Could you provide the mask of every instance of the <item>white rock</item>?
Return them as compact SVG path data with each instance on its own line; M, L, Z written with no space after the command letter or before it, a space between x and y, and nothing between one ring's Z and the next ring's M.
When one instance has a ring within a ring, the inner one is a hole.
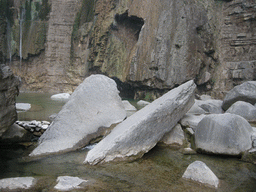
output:
M209 168L206 164L200 161L196 161L189 165L182 177L183 178L188 179L192 179L190 180L196 181L201 183L210 185L216 188L218 188L219 184L219 180L216 176Z
M52 95L51 98L53 100L67 102L69 100L70 96L70 94L68 93L60 93L58 94Z
M137 105L141 107L143 107L149 104L150 104L150 102L142 100L141 100L137 102Z
M256 121L256 109L252 104L242 101L238 101L234 103L226 112L226 113L230 113L242 116L243 117L249 121Z
M232 155L239 155L243 152L251 148L252 146L251 136L253 131L251 125L243 117L233 114L225 113L227 114L212 114L207 116L200 121L195 131L195 143L197 150L201 150L203 152L211 153L215 154Z
M81 189L82 187L80 185L88 182L88 180L84 180L79 178L79 177L63 176L59 176L57 179L57 184L54 188L61 191L69 191L73 189Z
M256 81L248 81L240 85L236 86L226 94L225 99L224 97L222 108L225 110L227 110L231 105L237 101L245 101L250 103L254 105L256 102Z
M184 127L188 127L193 129L194 130L195 130L198 124L206 115L203 114L199 115L195 115L187 113L181 120L181 122L180 120L182 126Z
M209 100L211 100L212 99L210 95L202 95L201 94L200 99L204 101Z
M42 129L46 129L50 126L48 125L42 125L41 127Z
M86 78L82 84L80 84L71 96L69 100L63 107L53 122L40 138L38 147L33 150L30 156L43 155L54 153L65 152L75 150L86 146L91 140L104 134L105 130L113 124L121 122L126 116L126 112L122 103L115 81L103 75L91 75L90 77Z
M96 145L93 149L88 152L85 162L92 164L96 164L102 162L108 162L114 160L136 159L141 157L145 153L146 153L155 146L160 139L175 126L180 119L190 108L194 102L194 94L196 86L193 81L190 81L170 91L150 104L140 110L116 126L109 135L108 135Z
M122 102L124 105L125 110L130 111L136 111L137 110L129 101L125 100L122 101Z
M23 111L27 111L31 108L31 104L27 103L16 103L16 110Z
M186 128L187 132L191 135L194 135L195 132L194 131L192 128Z
M7 189L12 190L24 189L28 189L32 187L35 184L36 180L35 178L31 177L17 177L15 178L11 178L1 179L0 182L0 189L7 190Z
M179 145L183 145L183 143L185 138L184 133L180 124L177 124L171 131L166 134L165 135L162 139L161 142L162 142L167 145L171 145L175 144Z

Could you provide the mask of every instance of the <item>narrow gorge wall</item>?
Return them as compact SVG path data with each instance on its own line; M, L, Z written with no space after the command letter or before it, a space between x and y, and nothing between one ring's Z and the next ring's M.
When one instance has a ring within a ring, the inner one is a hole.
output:
M208 93L215 97L221 98L234 86L248 80L255 80L255 56L256 2L252 0L234 0L230 1L218 0L163 0L159 1L149 0L69 0L65 1L57 0L48 0L48 4L51 9L44 19L40 19L28 28L27 35L33 37L35 29L40 29L43 45L39 42L35 52L26 50L31 50L29 44L36 45L34 40L26 45L24 44L24 55L21 68L19 68L18 51L16 50L17 61L13 62L11 66L14 72L22 77L24 82L23 89L28 90L53 92L72 91L87 76L93 73L102 73L128 84L134 88L134 97L139 98L145 97L153 99L168 90L191 79L195 80L199 88L199 93ZM8 54L3 52L2 56L8 60ZM33 26L41 26L43 22L45 27L30 27ZM36 1L42 6L44 1ZM4 22L6 30L8 23ZM38 39L37 36L30 39ZM152 95L147 95L150 91Z

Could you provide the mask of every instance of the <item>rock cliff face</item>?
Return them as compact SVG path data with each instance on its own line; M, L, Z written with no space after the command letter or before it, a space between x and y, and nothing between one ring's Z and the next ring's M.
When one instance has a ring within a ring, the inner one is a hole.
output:
M147 0L97 0L70 0L66 1L50 0L45 4L51 7L50 15L46 13L46 18L50 18L44 25L48 26L45 39L46 44L37 54L29 53L27 59L22 61L23 67L18 71L18 63L14 63L12 69L24 78L24 89L42 91L71 91L87 76L93 73L103 73L127 83L133 86L135 90L135 97L149 97L152 95L144 95L145 91L152 92L154 96L192 79L199 85L199 91L221 98L225 93L236 85L248 80L256 80L255 69L256 3L252 0L213 1L209 0L202 1L198 0L163 0L159 1ZM42 1L37 1L43 7ZM29 55L38 55L33 57Z
M0 68L0 137L17 119L17 115L15 106L16 96L17 96L19 92L18 87L20 84L19 78L15 77L9 67L1 63Z

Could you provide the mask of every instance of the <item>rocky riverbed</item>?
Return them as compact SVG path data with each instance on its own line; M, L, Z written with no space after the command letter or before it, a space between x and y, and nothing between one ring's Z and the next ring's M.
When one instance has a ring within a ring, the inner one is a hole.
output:
M88 189L92 191L106 191L110 189L114 191L126 190L141 191L159 190L161 191L190 190L192 185L195 190L212 191L252 191L255 187L255 157L256 129L248 122L252 122L253 110L244 110L242 117L237 110L231 110L237 102L250 101L253 108L255 103L253 96L243 93L255 91L255 82L251 81L241 85L228 93L224 101L216 100L204 95L194 97L194 83L190 81L166 94L143 108L137 111L126 101L122 102L117 96L118 105L108 105L106 109L124 105L119 110L127 112L134 111L119 124L106 129L105 135L101 141L93 145L84 145L80 147L69 148L70 153L56 152L56 147L59 148L58 136L66 144L71 141L69 135L45 121L32 121L28 122L20 121L16 122L26 131L43 132L43 128L49 126L44 134L44 138L36 145L21 145L29 148L19 148L19 152L9 148L1 151L8 160L1 159L4 166L1 178L9 178L20 183L25 182L22 186L29 187L28 191L38 190L42 187L49 186L46 188L53 192L55 189L72 191ZM74 104L74 100L84 101L76 98L85 97L83 86L89 86L90 94L93 94L94 79L98 87L98 81L110 82L109 86L112 86L111 80L106 77L95 75L76 92L71 95L70 99L62 109L67 114L77 114L73 116L65 116L64 120L73 123L79 112L74 113L72 107L85 108L87 102L80 102L78 106ZM102 112L100 107L87 111L95 116L94 126L97 125L97 115ZM100 93L97 87L96 95L84 99L90 99L92 107L100 104L95 99ZM3 190L9 190L14 186L7 186L8 180L0 180ZM53 123L57 121L61 122L63 112L60 112ZM75 134L78 126L68 126ZM233 101L226 110L223 103ZM85 135L76 138L86 138L86 132L78 132ZM46 134L51 128L55 134ZM124 125L130 125L130 129L126 130ZM97 132L95 139L89 135L91 140L98 139ZM103 118L99 116L101 122L105 122ZM177 118L172 125L173 117ZM89 121L84 117L84 123ZM46 140L49 145L43 145ZM23 176L29 176L27 181ZM104 101L99 105L105 105ZM43 156L39 154L43 150ZM83 140L79 140L80 145ZM112 160L117 161L113 164ZM178 111L181 115L177 115Z

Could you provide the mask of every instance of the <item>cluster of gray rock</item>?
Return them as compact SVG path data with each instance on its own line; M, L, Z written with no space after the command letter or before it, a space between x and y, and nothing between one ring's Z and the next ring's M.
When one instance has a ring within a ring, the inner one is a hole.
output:
M30 153L29 157L36 157L51 154L61 153L78 149L89 145L92 140L104 136L102 140L89 150L84 162L93 165L105 162L127 160L133 160L141 157L150 150L157 144L161 142L170 145L177 145L181 146L185 154L189 154L198 152L210 154L239 156L251 153L255 155L256 131L249 123L255 121L255 106L253 106L256 102L256 82L252 81L248 82L236 87L227 94L224 101L211 99L209 96L202 95L199 99L195 99L196 84L191 80L165 94L151 103L143 104L146 106L138 111L127 101L122 101L118 94L118 92L115 82L111 79L103 75L93 75L89 77L76 89L50 126L39 139L39 145ZM183 178L190 179L211 185L217 189L219 181L216 176L211 172L207 173L209 178L205 176L209 168L202 162L197 162L187 168L189 173L185 172ZM19 122L19 124L27 129L36 130L39 125L50 125L48 123L33 121L29 123ZM192 178L190 171L200 173ZM133 111L131 115L127 115L127 111ZM250 161L255 162L255 158Z
M46 121L38 121L34 120L32 121L16 121L16 125L17 124L26 130L32 133L36 136L40 136L46 131L50 124L50 122Z

